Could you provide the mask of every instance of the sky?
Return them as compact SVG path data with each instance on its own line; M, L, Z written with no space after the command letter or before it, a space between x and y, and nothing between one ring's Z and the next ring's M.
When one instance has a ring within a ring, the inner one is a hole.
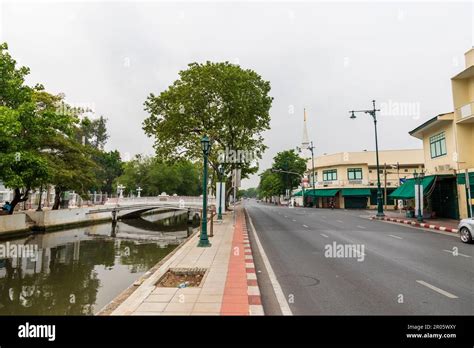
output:
M126 161L139 153L153 155L153 139L146 137L142 129L142 121L148 116L142 105L150 93L158 94L178 79L178 72L192 62L227 61L255 71L271 83L273 100L271 111L271 129L264 133L267 150L259 164L260 172L269 167L276 153L301 145L303 129L303 108L307 110L309 139L315 143L315 156L337 152L374 150L374 132L371 117L363 114L355 120L349 120L349 110L371 108L373 98L381 110L378 119L380 149L422 148L421 142L407 133L430 118L453 109L450 78L464 69L464 53L474 45L473 2L405 2L241 1L231 2L195 1L191 2L151 1L44 1L0 0L0 41L8 43L10 52L20 65L28 66L32 70L27 83L42 83L51 93L65 93L67 102L75 106L87 106L107 118L110 137L106 149L118 149ZM259 177L255 175L241 183L244 188L257 186Z

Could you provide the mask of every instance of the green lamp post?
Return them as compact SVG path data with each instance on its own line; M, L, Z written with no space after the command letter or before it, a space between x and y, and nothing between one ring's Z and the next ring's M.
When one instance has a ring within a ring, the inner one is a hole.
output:
M204 136L201 140L201 146L203 153L204 160L203 173L203 206L202 215L201 232L198 247L210 247L211 245L208 238L207 231L207 192L208 170L208 157L210 150L210 141L208 137Z
M222 179L223 177L224 169L223 165L219 165L218 169L219 177L219 187L220 187L219 191L218 210L218 214L217 218L218 220L222 220Z
M373 119L374 124L375 136L376 158L377 176L377 212L376 216L381 217L385 216L383 209L383 202L381 186L380 176L379 155L378 146L377 123L376 112L381 110L380 109L376 109L375 104L375 100L373 100L373 109L367 110L355 110L349 111L351 114L350 119L356 119L355 113L365 113L371 115Z

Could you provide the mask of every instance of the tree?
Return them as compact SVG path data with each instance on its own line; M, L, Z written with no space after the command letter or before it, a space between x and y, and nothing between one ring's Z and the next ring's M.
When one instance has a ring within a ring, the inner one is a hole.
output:
M186 160L181 160L174 163L165 162L155 157L143 157L139 155L125 164L123 175L116 179L115 184L119 183L125 186L125 193L135 192L137 187L141 186L143 195L151 196L155 196L162 193L194 196L200 194L200 170L198 166Z
M261 177L258 189L260 198L270 198L274 196L279 196L284 188L282 181L278 174L275 173L270 169L265 170L260 176Z
M33 87L25 86L25 78L29 73L29 69L25 67L17 67L16 62L9 54L7 45L3 43L0 47L0 145L2 149L0 156L0 178L7 187L13 188L14 192L11 213L19 202L27 200L30 192L34 188L46 184L52 177L51 167L49 161L52 153L60 149L55 146L61 142L50 141L59 137L72 138L77 121L77 116L67 113L56 112L62 96L54 96L44 91L44 87L40 85Z
M79 132L80 141L84 140L84 144L90 145L99 150L103 150L109 136L107 133L107 129L106 125L108 120L101 115L99 118L91 120L90 118L86 117L82 118L80 125L80 134Z
M158 96L151 93L145 103L145 109L150 115L144 122L144 130L147 135L155 137L155 149L158 157L167 160L185 158L194 161L203 161L200 141L202 136L207 135L213 143L209 161L215 172L219 163L223 163L230 194L231 173L233 168L241 168L242 179L258 170L258 160L266 148L263 142L262 132L268 129L270 120L269 112L273 98L269 96L270 83L262 79L256 72L228 63L216 63L206 62L205 64L191 63L187 70L178 72L180 78ZM228 156L219 156L227 151L239 151L247 155L245 159ZM214 171L213 181L217 175Z
M276 170L280 170L288 172L296 173L298 174L282 173L276 173L279 175L282 185L281 184L282 189L281 194L286 194L285 190L287 189L291 190L295 188L300 184L302 175L303 175L306 169L306 160L297 155L293 149L280 152L274 157L274 161L272 165L272 169Z
M116 150L107 152L103 151L94 148L91 149L93 161L96 163L95 173L96 179L97 177L96 184L92 189L96 191L112 193L113 191L113 184L116 179L123 174L124 170L124 164L121 159L120 153Z

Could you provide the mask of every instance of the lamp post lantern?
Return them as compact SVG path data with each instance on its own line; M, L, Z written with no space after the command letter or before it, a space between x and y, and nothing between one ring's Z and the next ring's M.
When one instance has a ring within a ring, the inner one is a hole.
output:
M208 238L207 231L207 192L208 170L208 158L210 150L210 141L208 137L204 136L201 140L201 147L203 154L204 161L203 166L203 206L202 215L201 232L198 247L210 247L211 245Z
M380 109L376 109L375 104L375 100L372 100L373 105L373 109L369 110L355 110L349 111L351 114L350 119L356 119L355 113L365 113L371 115L373 119L374 124L375 136L376 156L377 178L377 217L381 217L385 216L383 209L383 203L381 186L380 175L379 155L378 150L378 142L377 127L377 123L376 112L381 110Z

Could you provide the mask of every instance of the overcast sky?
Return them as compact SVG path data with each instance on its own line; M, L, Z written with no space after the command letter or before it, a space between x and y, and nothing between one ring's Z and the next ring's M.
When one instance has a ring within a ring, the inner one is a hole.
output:
M65 93L67 101L74 105L89 105L99 114L108 118L110 139L106 149L118 149L125 158L141 153L153 154L152 141L144 135L140 125L147 115L143 109L143 103L150 92L157 94L167 88L190 62L229 61L254 70L271 83L274 102L271 111L271 130L265 133L265 143L269 148L260 164L261 170L267 168L277 152L297 146L301 143L304 106L307 110L309 136L316 144L316 154L374 149L373 126L369 117L364 115L354 121L349 119L348 110L369 108L374 98L385 112L379 118L379 141L381 149L421 148L421 142L409 136L407 132L437 114L452 111L451 77L464 68L464 53L473 46L473 2L378 3L374 2L247 2L222 3L212 2L176 3L152 1L145 2L47 1L0 1L0 41L6 41L14 58L21 64L31 67L30 83L42 82L51 93ZM244 187L257 186L259 177L255 176L243 183Z

